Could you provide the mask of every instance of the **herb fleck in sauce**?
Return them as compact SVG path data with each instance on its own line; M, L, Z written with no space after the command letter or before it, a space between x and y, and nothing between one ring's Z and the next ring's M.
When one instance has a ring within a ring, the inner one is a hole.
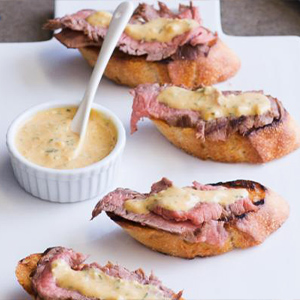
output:
M125 29L125 33L135 40L147 42L171 42L176 36L180 35L200 26L198 22L192 19L184 18L180 19L166 18L156 18L142 24L128 24ZM108 27L110 23L112 16L110 13L103 11L97 11L89 16L86 20L89 24L93 26L104 27Z
M85 139L84 145L80 154L75 159L71 159L79 141L79 135L71 131L70 126L72 120L77 110L75 107L61 107L39 112L20 128L16 138L16 145L21 154L30 161L42 166L57 169L72 169L87 166L99 161L108 155L113 149L116 143L117 137L117 133L115 127L112 122L105 117L100 113L94 110L91 111L87 132Z
M89 268L78 271L79 270L73 270L64 260L59 259L52 261L51 270L57 285L62 288L74 290L87 297L95 299L118 300L171 300L171 298L165 296L163 291L158 286L150 284L143 284L133 279L122 279L108 275L108 274L97 268Z
M271 108L270 100L264 95L256 92L248 92L235 95L236 94L224 95L214 87L207 87L199 89L195 91L191 91L183 88L172 86L165 89L159 94L157 100L162 103L170 107L177 109L188 109L197 111L204 120L209 121L218 118L231 116L236 117L252 115L260 115L268 112Z

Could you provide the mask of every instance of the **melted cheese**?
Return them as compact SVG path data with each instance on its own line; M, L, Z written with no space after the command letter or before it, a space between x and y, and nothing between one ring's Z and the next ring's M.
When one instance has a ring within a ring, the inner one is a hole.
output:
M132 38L139 41L154 42L152 41L163 42L170 42L173 38L199 26L199 24L197 21L190 19L179 19L157 18L143 24L128 24L125 29L126 34ZM94 26L108 27L112 17L111 13L100 11L94 13L85 20L89 23Z
M237 117L251 115L259 115L265 113L271 109L271 104L269 99L265 95L258 93L244 93L237 95L231 94L233 95L224 96L220 91L213 87L207 87L193 91L178 87L172 86L174 87L168 87L159 94L157 100L162 103L170 107L177 109L187 109L201 112L200 113L202 118L207 121L217 118L233 116Z
M202 202L209 203L218 203L222 205L229 205L237 201L237 200L247 198L249 195L247 189L231 189L221 188L217 190L207 190L203 191L194 189L189 187L181 188L173 186L167 189L160 192L152 195L145 199L132 199L125 201L124 206L127 211L139 214L146 214L153 210L157 205L165 209L173 211L187 211L195 207L198 203Z
M70 169L84 167L99 161L108 155L113 149L117 140L117 134L116 129L113 123L95 110L91 111L85 140L81 151L77 157L73 160L73 154L79 143L79 135L71 131L70 126L72 120L77 110L75 107L61 107L39 112L35 115L20 128L16 136L16 146L21 154L30 161L39 165L50 168L59 169Z
M76 291L85 296L91 298L95 298L103 300L142 300L140 299L149 300L172 300L163 296L163 292L157 287L153 285L145 285L133 280L125 280L110 276L98 269L94 268L90 268L86 270L78 271L73 270L64 260L56 260L52 262L51 269L57 285L62 288Z

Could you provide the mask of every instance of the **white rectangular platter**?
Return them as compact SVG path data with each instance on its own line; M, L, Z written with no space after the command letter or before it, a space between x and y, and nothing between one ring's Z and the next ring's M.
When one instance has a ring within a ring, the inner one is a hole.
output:
M21 189L14 178L5 143L5 134L10 123L18 114L31 106L47 101L81 99L86 84L92 71L76 50L68 50L53 39L45 42L16 44L0 44L0 101L1 107L0 130L0 226L1 261L0 300L20 300L30 299L17 283L14 272L18 260L29 254L42 251L51 246L62 245L91 255L90 261L97 261L104 264L109 260L123 265L130 269L141 267L147 272L153 271L169 287L176 291L184 289L184 299L300 299L299 279L300 275L300 214L299 181L300 151L295 152L279 160L264 165L226 164L198 160L172 146L155 128L149 121L140 122L139 131L131 136L129 130L132 99L128 88L118 86L104 78L97 93L96 100L116 113L124 123L127 133L127 141L121 171L114 187L127 187L147 193L152 183L165 176L180 186L188 185L194 180L204 183L242 179L255 180L275 190L289 202L291 211L288 221L261 245L247 250L236 250L224 255L203 259L185 260L155 253L134 241L104 214L90 222L91 212L98 199L70 205L49 203L32 197ZM221 30L219 1L207 1L194 1L200 7L205 26L218 31L221 37L241 58L242 68L233 79L217 86L222 89L254 90L261 89L280 99L300 124L300 100L299 96L300 72L300 39L296 37L233 37L224 35ZM119 1L61 1L57 2L56 16L60 16L84 8L113 10ZM177 1L167 1L175 9Z

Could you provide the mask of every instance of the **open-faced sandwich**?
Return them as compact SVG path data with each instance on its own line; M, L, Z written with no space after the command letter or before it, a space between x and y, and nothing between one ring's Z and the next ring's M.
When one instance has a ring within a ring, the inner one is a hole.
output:
M144 194L127 189L119 188L105 196L95 207L92 214L93 219L104 210L110 218L119 225L137 241L154 250L171 255L186 258L193 258L197 256L208 256L220 254L236 248L247 248L262 243L268 236L282 225L289 215L289 207L286 201L269 189L258 183L251 181L239 180L230 182L205 185L196 182L190 187L179 188L175 186L168 179L164 178L152 186L150 193Z
M137 129L137 122L142 118L146 117L151 119L162 134L173 144L187 152L199 158L225 162L235 162L264 163L281 157L297 149L300 145L300 129L278 99L264 95L262 91L241 92L235 91L220 91L213 87L206 87L194 90L171 85L143 84L131 91L134 98L131 120L131 130L133 134Z
M105 71L105 76L118 83L133 87L145 83L171 83L176 85L183 84L189 87L198 87L204 85L209 85L226 80L234 75L240 67L240 62L236 55L219 39L217 34L203 27L198 8L193 6L191 1L190 6L180 5L178 13L173 13L163 2L158 2L160 9L155 9L152 5L144 4L139 4L119 41L116 49ZM48 21L44 28L53 30L63 29L54 35L60 42L69 48L77 48L92 67L95 63L103 40L106 34L112 15L108 12L86 9L70 15Z
M87 256L69 249L62 247L48 248L44 253L33 254L21 260L16 269L16 275L19 282L22 286L34 299L45 300L109 300L139 300L143 299L147 300L183 300L180 292L176 294L171 290L163 286L161 282L152 274L148 277L141 268L135 271L130 271L119 265L114 265L110 262L103 267L96 263L88 264L84 264Z

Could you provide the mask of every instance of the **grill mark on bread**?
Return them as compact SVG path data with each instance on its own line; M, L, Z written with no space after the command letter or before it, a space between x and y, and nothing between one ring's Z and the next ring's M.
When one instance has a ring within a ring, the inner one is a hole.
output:
M265 203L265 199L261 199L261 200L254 202L252 203L257 206L262 205Z
M235 218L240 219L241 219L245 218L247 214L245 212L244 214L235 216Z
M267 191L267 188L261 184L257 182L246 180L245 180L239 179L241 180L237 180L228 182L223 183L225 182L212 183L208 185L217 186L223 186L231 188L245 188L248 190L258 190Z

